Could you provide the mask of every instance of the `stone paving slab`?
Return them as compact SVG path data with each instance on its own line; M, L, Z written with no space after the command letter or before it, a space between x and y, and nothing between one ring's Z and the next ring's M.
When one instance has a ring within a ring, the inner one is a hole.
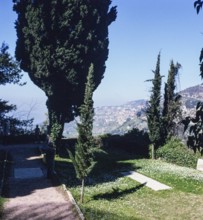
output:
M14 171L14 177L17 179L22 179L37 178L42 177L44 176L41 168L15 168Z
M198 159L197 164L197 168L196 169L200 171L203 171L203 159Z
M133 171L128 171L130 172L124 172L122 173L123 175L131 178L142 184L144 184L148 187L156 191L163 190L168 190L172 188L168 186L157 181L143 175L137 172Z

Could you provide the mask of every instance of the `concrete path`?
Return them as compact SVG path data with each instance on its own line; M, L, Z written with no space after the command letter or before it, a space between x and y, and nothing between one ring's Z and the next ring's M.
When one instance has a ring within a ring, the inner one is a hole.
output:
M131 178L142 184L144 184L148 187L156 191L163 190L167 190L172 188L168 186L157 181L143 175L137 172L131 171L129 172L124 172L122 173L123 175Z
M10 176L8 183L8 187L6 195L5 195L8 200L5 206L4 214L2 219L5 220L43 220L75 220L79 219L78 214L75 208L70 201L70 199L63 192L60 186L53 186L50 180L46 178L46 168L42 162L37 145L17 145L13 146L8 146L6 148L13 159L13 163Z

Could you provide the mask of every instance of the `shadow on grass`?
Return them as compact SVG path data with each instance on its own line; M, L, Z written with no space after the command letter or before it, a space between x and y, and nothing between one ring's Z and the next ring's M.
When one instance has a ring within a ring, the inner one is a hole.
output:
M118 188L113 188L113 191L109 193L104 193L98 194L94 196L93 197L94 200L103 199L109 200L116 199L120 197L124 196L130 193L133 193L139 190L145 186L146 184L147 183L142 183L144 184L141 184L135 187L129 188L131 189L126 189L122 190Z
M83 207L82 210L83 214L84 212L85 218L85 219L90 220L102 219L103 220L140 220L140 218L136 218L135 216L131 217L117 214L116 213L112 213L110 209L109 211L108 209L104 211L102 211L98 209L86 207Z
M135 159L135 155L130 155L127 153L123 151L118 150L114 151L111 150L106 153L96 155L96 159L97 163L92 171L86 180L85 186L89 186L107 182L112 182L119 178L123 176L122 172L133 170L137 170L141 167L136 167L134 164L129 161L125 160ZM61 182L69 187L74 187L79 186L82 184L81 183L76 177L75 171L73 165L71 161L67 159L57 158L56 161L56 170L60 179Z

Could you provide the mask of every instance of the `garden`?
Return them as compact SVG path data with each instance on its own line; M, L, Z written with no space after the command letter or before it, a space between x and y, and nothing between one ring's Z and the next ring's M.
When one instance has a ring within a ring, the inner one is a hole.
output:
M126 219L126 220L147 219L201 219L203 215L203 209L202 211L203 202L202 198L203 194L203 173L190 167L179 166L173 163L169 163L161 159L154 160L137 157L132 151L128 152L120 148L114 148L106 147L104 153L97 156L97 164L86 182L84 203L79 202L80 196L81 184L76 177L73 165L69 158L56 157L56 169L61 182L66 185L67 189L70 190L73 195L86 219L90 220L97 219L109 219L113 220ZM171 190L154 191L142 184L122 175L122 171L130 171L128 170L136 171L172 187ZM178 161L181 158L179 153ZM188 166L193 166L190 162Z

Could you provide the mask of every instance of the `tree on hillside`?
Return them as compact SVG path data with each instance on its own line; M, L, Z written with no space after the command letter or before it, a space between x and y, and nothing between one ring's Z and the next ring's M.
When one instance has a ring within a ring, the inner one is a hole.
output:
M149 81L151 81L153 85L152 87L150 99L148 103L148 106L146 111L148 127L149 131L149 137L152 144L152 158L155 158L155 152L159 145L162 137L161 136L161 111L160 107L161 97L161 89L162 77L160 74L160 54L159 52L157 59L156 68L154 72L153 70L154 75L154 79L150 80L146 80Z
M83 102L86 78L90 64L93 63L94 67L94 90L98 87L103 77L105 69L105 62L108 57L108 47L109 43L108 34L108 27L116 18L116 7L110 8L111 0L67 0L61 1L51 0L47 1L31 0L13 0L14 4L14 9L18 15L16 23L17 36L16 55L17 60L20 61L21 67L24 71L28 73L32 81L40 88L44 91L47 97L47 105L51 130L55 135L55 146L61 137L64 126L64 122L71 122L79 113L79 108Z
M94 88L94 79L93 81L94 73L94 69L93 64L91 64L87 78L84 101L80 108L80 123L77 124L78 132L79 136L75 147L75 153L74 157L73 155L69 150L69 154L74 166L76 172L77 178L81 180L82 184L81 193L81 202L83 202L84 194L84 189L85 179L89 174L93 168L95 164L94 157L94 153L97 149L94 145L94 139L92 135L93 123L94 110L93 105L93 100L92 100Z
M181 67L181 66L178 62L175 66L173 59L170 64L170 69L168 73L168 76L167 83L165 83L164 95L164 99L162 117L162 136L165 141L168 137L169 138L175 134L176 120L181 117L181 96L175 92L176 88L176 80L178 76L178 72Z

